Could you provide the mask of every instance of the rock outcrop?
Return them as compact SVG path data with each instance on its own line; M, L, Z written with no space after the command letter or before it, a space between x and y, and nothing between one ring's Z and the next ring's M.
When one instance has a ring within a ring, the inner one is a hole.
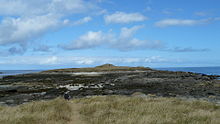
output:
M71 98L81 97L95 95L131 95L135 93L139 92L143 93L147 95L150 94L155 96L172 97L202 98L214 101L220 100L220 81L215 79L218 77L209 75L192 73L188 72L178 72L164 71L154 70L149 68L139 67L120 67L109 64L104 65L93 68L84 68L51 70L38 73L17 75L11 76L6 76L0 79L0 104L12 105L16 105L31 101L48 99L52 99L61 96L63 96L65 92L69 91Z

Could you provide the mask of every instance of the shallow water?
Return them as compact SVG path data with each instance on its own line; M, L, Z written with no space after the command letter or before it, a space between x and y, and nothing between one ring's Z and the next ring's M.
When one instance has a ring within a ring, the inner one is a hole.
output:
M189 72L200 73L210 75L220 75L220 67L171 67L169 68L156 68L157 70L161 70L176 71L180 71Z
M4 76L13 75L21 74L34 73L42 71L43 70L0 70L0 72L4 72L1 74L0 73L0 78Z

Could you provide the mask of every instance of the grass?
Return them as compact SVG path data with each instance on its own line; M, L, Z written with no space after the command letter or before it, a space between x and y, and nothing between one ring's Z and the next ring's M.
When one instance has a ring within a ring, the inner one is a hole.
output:
M108 97L95 97L87 99L83 99L79 100L83 105L80 112L84 117L90 124L113 124L111 123L118 124L153 124L157 123L158 124L190 124L188 123L195 124L220 124L220 107L212 103L204 101L186 101L178 99L172 98L152 98L130 97L126 97L110 96Z
M1 116L0 120L0 124L64 124L69 121L71 120L72 112L72 111L71 107L69 103L61 99L57 99L49 101L34 102L18 106L14 107L0 107L0 116Z
M105 64L103 65L89 68L73 68L59 69L51 70L43 71L43 73L54 72L101 72L106 71L104 72L108 71L106 72L113 71L137 71L135 70L143 71L147 71L152 70L152 69L145 67L135 67L119 66L115 66L111 64Z
M3 124L64 124L68 123L73 124L139 124L220 124L220 106L216 104L205 101L191 100L184 100L173 98L150 98L136 97L114 96L94 96L94 97L75 99L70 101L66 101L60 98L54 100L37 102L30 103L14 107L0 107L0 123Z

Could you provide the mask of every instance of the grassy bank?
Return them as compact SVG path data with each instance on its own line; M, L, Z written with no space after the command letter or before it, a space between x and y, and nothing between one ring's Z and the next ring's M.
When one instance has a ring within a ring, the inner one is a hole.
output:
M76 99L70 101L66 101L60 98L54 100L37 102L30 103L14 107L0 107L0 124L40 124L38 123L46 124L64 124L68 123L77 124L126 124L156 124L154 123L163 124L186 124L190 123L197 124L220 124L220 106L215 104L204 101L189 101L172 98L146 98L136 97L114 96L97 96L95 97Z

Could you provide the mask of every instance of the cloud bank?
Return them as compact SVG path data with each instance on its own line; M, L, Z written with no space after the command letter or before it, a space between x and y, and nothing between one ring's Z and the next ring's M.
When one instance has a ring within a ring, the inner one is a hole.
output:
M178 26L192 26L202 24L208 23L210 20L210 19L197 20L189 19L163 19L165 20L161 20L155 23L155 26L159 27L163 27Z
M210 51L210 49L204 48L202 49L198 49L190 47L183 48L181 47L174 47L176 48L168 49L163 50L165 51L178 52L206 52Z
M87 57L67 56L33 56L35 57L29 56L20 56L18 57L13 57L15 58L10 57L6 57L0 61L0 65L8 64L9 65L17 65L15 64L22 65L97 65L109 63L116 64L116 65L118 64L122 65L123 64L139 64L141 65L145 63L145 64L152 63L158 63L167 62L168 60L164 58L159 56L141 57Z
M23 47L22 49L25 51L30 42L40 37L49 32L68 25L73 26L83 24L88 22L93 18L87 16L79 20L74 21L68 20L68 16L81 13L85 13L89 11L91 12L99 9L94 3L88 1L82 0L26 0L0 0L0 15L2 18L0 21L0 46L7 45L7 46L12 45L18 45L15 47ZM14 47L10 51L17 51ZM23 52L18 52L21 53Z
M1 21L0 26L0 45L4 45L16 43L19 44L26 44L26 42L43 34L47 31L62 25L64 24L63 22L57 19L58 18L52 15L46 15L44 16L35 16L31 18L24 17L22 18L6 18Z
M111 32L105 33L101 31L93 32L95 31L90 31L85 34L81 36L77 39L68 44L64 44L58 45L62 48L68 50L72 50L83 49L92 48L100 46L103 46L120 50L120 51L124 51L142 49L158 49L163 47L163 43L159 41L143 40L138 39L134 37L134 34L140 29L144 27L142 26L134 26L130 28L125 27L121 28L120 34L119 35L115 35L115 34Z

